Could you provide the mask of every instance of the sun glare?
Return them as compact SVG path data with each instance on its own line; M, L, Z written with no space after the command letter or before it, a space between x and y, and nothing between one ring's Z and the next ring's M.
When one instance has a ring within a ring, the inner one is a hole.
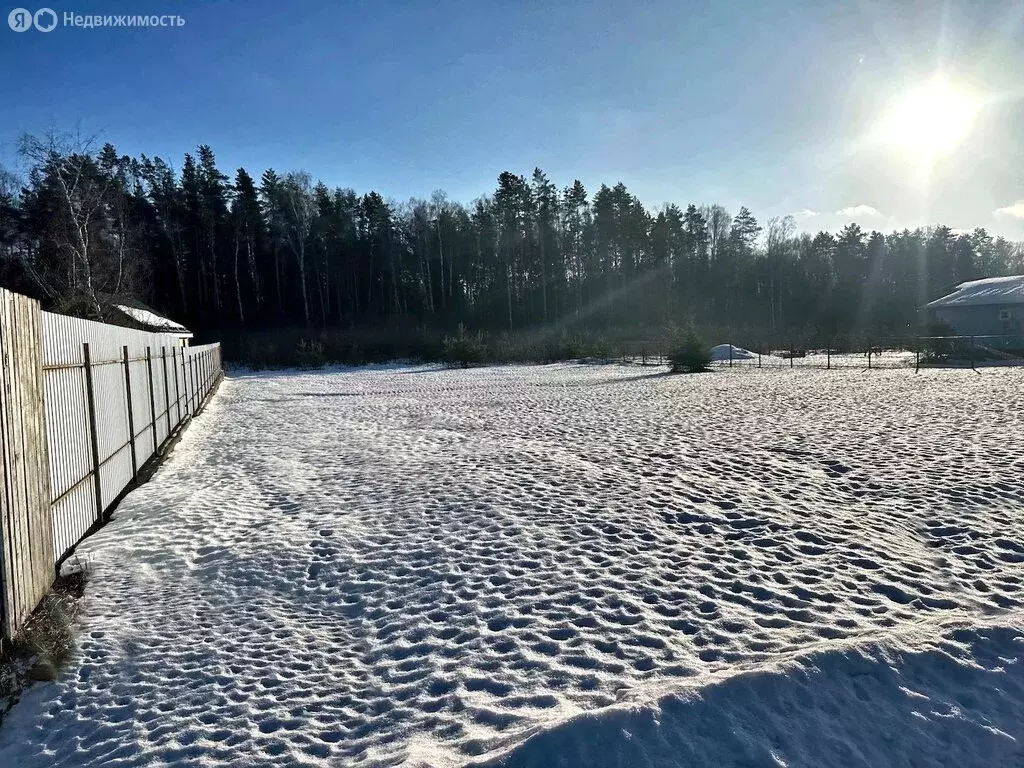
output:
M878 135L887 144L898 150L907 151L928 162L953 153L969 136L981 107L981 99L969 90L947 80L939 75L895 98L879 122Z

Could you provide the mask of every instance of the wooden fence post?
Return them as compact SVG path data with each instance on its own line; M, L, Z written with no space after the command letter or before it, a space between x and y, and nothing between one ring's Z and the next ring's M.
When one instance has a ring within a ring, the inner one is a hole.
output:
M129 350L127 344L122 347L126 396L128 408L127 413L128 420L129 438L132 466L132 479L136 480L138 471L135 437L133 406L130 371Z
M151 411L152 436L153 446L153 453L156 454L158 446L154 390L152 367L151 348L147 345L146 350L147 373L149 388L149 396Z
M103 512L102 494L100 478L100 465L93 377L92 373L90 349L89 342L84 342L83 349L84 368L86 383L87 405L89 413L91 450L93 458L96 513L96 519L101 521Z
M163 376L165 396L165 401L167 428L167 438L169 438L171 433L170 408L168 373L168 368L166 350L166 346L161 345L161 351L163 370Z
M50 506L49 438L46 432L41 314L38 301L0 289L0 645L15 637L54 580L53 527Z

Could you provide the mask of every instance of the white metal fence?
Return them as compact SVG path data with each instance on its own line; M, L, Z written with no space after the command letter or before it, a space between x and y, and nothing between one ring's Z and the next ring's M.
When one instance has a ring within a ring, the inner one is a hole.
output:
M0 528L16 531L18 519L40 520L40 504L45 504L45 535L52 539L52 546L0 552L5 567L1 575L9 588L20 571L36 573L43 564L36 562L19 565L18 560L46 558L50 571L111 509L148 460L158 453L176 429L198 411L213 391L222 373L220 344L186 347L174 336L134 330L40 311L33 301L35 322L5 329L9 332L16 331L23 347L37 346L23 371L7 374L38 382L41 376L41 403L36 404L45 417L45 438L42 445L30 445L24 440L26 456L41 451L50 476L39 479L49 487L48 497L37 503L22 502L7 493ZM12 636L42 595L16 601L0 601L3 635ZM40 524L32 525L32 537L40 538ZM19 316L0 317L13 326ZM17 451L11 448L9 460L17 461ZM0 428L8 432L8 424L0 419ZM7 472L5 486L15 479ZM30 306L24 317L34 317Z
M42 317L43 364L47 430L50 440L50 477L55 558L60 559L99 520L179 424L192 415L211 390L220 371L220 348L218 344L184 348L174 336L144 332L43 312Z

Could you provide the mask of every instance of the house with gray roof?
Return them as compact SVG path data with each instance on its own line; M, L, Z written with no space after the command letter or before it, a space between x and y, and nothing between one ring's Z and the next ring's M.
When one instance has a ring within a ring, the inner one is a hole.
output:
M925 309L931 322L946 324L953 329L958 336L993 337L984 341L982 345L1007 349L1024 349L1024 274L969 281L959 284L953 292L926 304Z

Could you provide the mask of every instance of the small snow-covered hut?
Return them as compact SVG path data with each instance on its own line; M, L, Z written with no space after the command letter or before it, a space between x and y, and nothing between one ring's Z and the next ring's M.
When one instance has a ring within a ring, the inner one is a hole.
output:
M181 346L187 346L194 334L183 325L161 315L142 302L132 297L120 296L111 296L105 302L108 310L120 315L119 319L126 320L122 324L153 332L166 334L177 337Z

